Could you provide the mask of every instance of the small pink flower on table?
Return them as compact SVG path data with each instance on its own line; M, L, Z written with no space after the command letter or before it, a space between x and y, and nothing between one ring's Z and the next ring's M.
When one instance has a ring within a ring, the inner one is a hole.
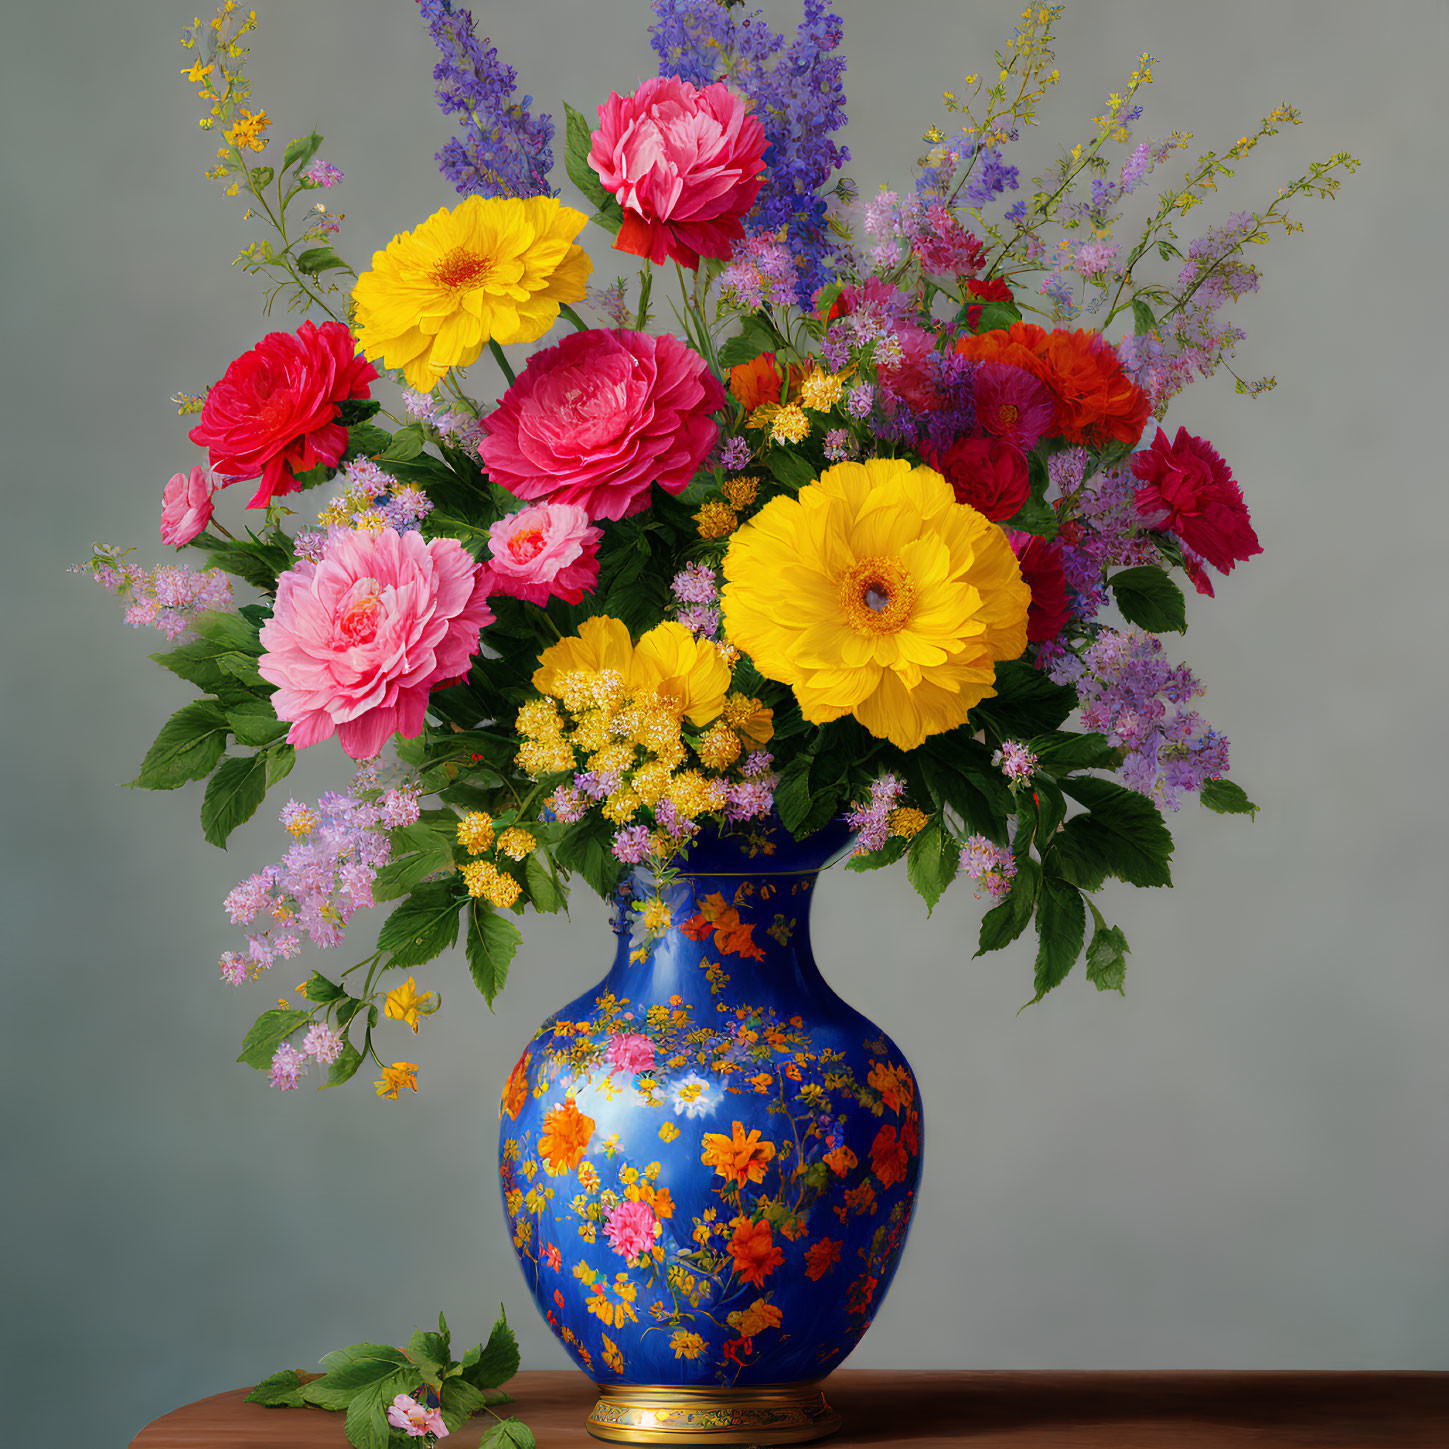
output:
M160 531L163 543L177 547L187 544L205 530L213 515L213 495L224 483L215 473L200 465L192 467L189 474L177 473L165 484Z
M431 1408L404 1394L398 1394L387 1410L387 1421L393 1427L401 1430L411 1437L421 1437L430 1433L437 1438L447 1437L449 1432L438 1408Z

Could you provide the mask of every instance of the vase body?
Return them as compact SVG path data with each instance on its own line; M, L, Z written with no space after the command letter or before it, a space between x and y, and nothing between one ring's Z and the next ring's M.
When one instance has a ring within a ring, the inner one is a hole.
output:
M793 1442L827 1433L837 1424L814 1385L848 1354L866 1330L894 1274L912 1217L921 1168L922 1106L913 1073L894 1043L832 991L815 966L808 917L819 869L849 844L840 825L798 844L779 826L698 842L664 896L672 924L645 945L630 906L640 882L621 887L614 965L603 981L543 1023L507 1080L500 1119L500 1181L516 1252L541 1312L572 1358L602 1389L588 1427L596 1436L630 1442Z

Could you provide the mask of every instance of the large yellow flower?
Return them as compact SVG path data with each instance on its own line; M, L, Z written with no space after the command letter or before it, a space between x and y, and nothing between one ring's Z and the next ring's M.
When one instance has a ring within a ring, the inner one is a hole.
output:
M441 209L414 230L397 235L383 251L374 253L372 269L359 277L353 295L356 306L356 331L364 354L389 369L401 369L410 387L429 392L450 367L471 365L488 342L521 343L538 339L556 322L561 304L583 299L592 261L573 240L587 222L586 215L551 198L469 198L453 209Z
M696 638L686 626L670 620L646 632L635 646L625 623L608 616L596 616L583 621L577 635L562 640L542 653L532 683L543 694L555 694L562 677L582 672L611 671L617 674L625 694L653 690L680 717L701 728L711 723L723 713L732 672L712 643Z
M896 459L837 464L793 498L775 498L734 535L724 562L723 612L726 636L750 656L762 675L791 685L806 719L821 724L852 713L871 733L907 750L963 722L973 705L994 693L995 664L1023 653L1030 595L1004 532L971 507L959 504L940 473Z

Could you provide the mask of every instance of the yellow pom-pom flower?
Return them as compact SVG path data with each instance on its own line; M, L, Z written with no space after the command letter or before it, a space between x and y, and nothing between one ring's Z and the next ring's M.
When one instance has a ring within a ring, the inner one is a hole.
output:
M536 846L535 837L527 830L517 827L510 827L502 832L497 838L497 851L516 861L521 861L531 854Z
M832 467L795 497L774 498L734 535L724 562L724 629L764 676L791 685L806 720L821 724L851 713L873 734L907 750L964 722L971 707L995 693L995 665L1023 653L1030 595L1004 532L980 513L958 501L940 473L896 459L876 459Z
M700 537L706 540L712 540L728 536L739 524L738 514L724 501L717 499L708 500L693 517Z
M494 841L494 828L490 817L480 812L471 812L460 820L456 828L457 842L467 848L471 855L478 855L490 848Z
M914 807L905 806L894 809L888 819L890 834L909 840L919 833L928 822L928 816L922 811Z
M511 875L498 871L492 862L478 860L468 862L460 871L471 897L482 897L499 909L506 909L515 903L521 893L521 886Z
M491 340L504 344L532 342L542 336L557 321L560 305L583 299L592 263L574 240L588 220L586 214L548 197L519 198L469 196L456 207L442 209L412 231L398 234L383 251L374 253L372 269L359 277L354 292L357 336L364 354L389 369L401 369L410 388L429 392L450 368L469 366Z
M703 734L696 745L696 750L702 762L711 769L722 770L737 759L742 749L741 738L724 723L718 723Z

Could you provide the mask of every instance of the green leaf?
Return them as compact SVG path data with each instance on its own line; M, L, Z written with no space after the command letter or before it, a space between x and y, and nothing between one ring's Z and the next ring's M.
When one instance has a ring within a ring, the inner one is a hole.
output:
M346 269L348 264L329 246L323 245L307 249L296 257L297 270L305 275L317 275L329 270Z
M480 1445L480 1449L536 1449L536 1440L531 1430L521 1421L514 1416L495 1425Z
M1075 887L1048 874L1043 880L1036 920L1039 943L1035 969L1033 1002L1038 1001L1066 977L1082 949L1086 915L1083 897Z
M301 1391L303 1382L297 1370L283 1370L268 1377L260 1382L243 1401L249 1403L254 1403L269 1407L304 1407Z
M1112 990L1125 995L1124 987L1126 956L1131 952L1121 928L1108 926L1094 904L1088 901L1095 924L1094 933L1086 953L1086 975L1099 991Z
M417 458L424 450L426 438L419 423L405 425L392 435L387 448L378 458L378 464L405 463Z
M482 1409L487 1401L486 1392L456 1376L444 1380L441 1395L441 1408L444 1420L450 1431L455 1432L471 1417Z
M774 447L767 453L764 460L772 475L784 486L796 492L815 481L819 471L815 465L806 458L787 447Z
M1251 801L1241 787L1227 778L1215 778L1204 782L1200 795L1202 805L1218 813L1247 814L1254 818L1260 807Z
M1118 754L1105 735L1093 732L1085 733L1054 731L1032 737L1026 747L1037 756L1040 769L1058 777L1077 769L1112 768L1118 763Z
M1003 527L1049 540L1056 536L1059 525L1059 518L1054 508L1044 499L1032 495Z
M454 897L451 880L421 883L390 915L381 928L377 941L378 949L390 953L392 966L409 967L422 965L453 945L457 940L459 900Z
M480 898L469 899L467 907L468 928L465 947L470 970L475 984L490 1006L505 985L511 961L523 937L517 926Z
M329 1087L345 1083L355 1075L364 1060L363 1054L347 1041L338 1057L330 1066L328 1080L325 1085Z
M1141 336L1156 332L1158 324L1150 308L1139 297L1134 297L1132 301L1132 308L1134 319L1134 330L1136 335Z
M235 651L229 651L216 654L216 663L225 675L252 689L272 690L273 686L261 676L254 657Z
M285 149L282 163L284 170L295 166L299 169L307 164L317 152L323 141L323 137L314 131L307 136L291 140Z
M345 1425L346 1439L357 1449L389 1449L391 1442L391 1429L386 1417L386 1409L397 1392L408 1392L408 1386L396 1387L394 1378L378 1383L370 1384L357 1392L347 1406Z
M334 1001L346 995L343 988L314 971L305 984L304 995L310 1002L324 1003Z
M738 365L751 361L765 353L774 353L781 349L784 343L772 326L763 318L752 315L744 318L740 333L725 340L719 348L718 357L721 368L728 370Z
M624 866L611 852L612 825L595 812L561 838L555 852L557 863L566 870L578 872L595 892L603 899L608 900L620 880Z
M261 753L265 763L265 786L268 790L291 772L296 758L296 748L284 743L275 743Z
M794 835L800 835L811 810L811 798L809 778L809 756L799 754L791 758L782 771L774 793L775 808L786 828Z
M877 869L895 863L906 851L908 843L902 836L891 836L879 850L860 854L854 854L846 861L846 869L859 872Z
M429 1331L416 1330L410 1338L405 1352L407 1357L414 1363L439 1373L450 1366L449 1346L441 1334Z
M1058 728L1077 706L1076 691L1069 686L1057 684L1027 661L1018 659L998 664L995 673L997 694L982 701L970 713L970 729L983 729L1000 740L1025 738Z
M1038 776L1032 783L1037 816L1035 836L1039 853L1047 848L1066 815L1066 805L1061 788L1046 776Z
M1069 777L1061 782L1065 792L1087 807L1089 813L1070 818L1055 840L1054 851L1067 842L1067 852L1078 865L1095 861L1105 872L1136 886L1171 886L1170 863L1174 841L1156 806L1147 797L1104 780L1087 777ZM1080 885L1084 882L1062 871L1063 875Z
M227 717L215 702L203 699L182 707L165 724L145 757L137 777L128 784L134 787L157 790L174 789L191 780L203 778L210 774L223 754L229 726Z
M981 313L976 326L973 331L978 334L994 330L1006 330L1012 323L1023 320L1021 312L1013 303L1002 301L984 301L979 304L968 300L958 315L964 320L969 306L981 305Z
M294 559L289 546L257 539L227 539L204 532L187 545L210 554L207 566L219 568L266 592L274 592L279 575L292 566Z
M412 892L429 876L444 870L451 871L454 866L451 851L439 848L394 859L379 871L373 886L373 898L380 903L400 898Z
M223 849L232 830L252 816L263 800L266 791L267 761L263 754L225 758L207 785L201 809L201 822L205 839Z
M920 830L910 842L907 861L907 874L912 885L927 903L929 916L947 886L956 875L959 863L960 848L945 830L941 820L938 816Z
M990 951L1001 949L1020 936L1033 915L1041 883L1041 869L1029 855L1017 861L1017 872L1008 895L984 914L981 923L978 948L974 954L979 957Z
M348 440L345 458L361 456L368 457L378 456L385 452L391 443L392 435L384 429L369 423L358 423L348 428Z
M622 211L612 194L607 191L588 159L592 145L592 129L583 115L565 103L566 118L565 163L568 176L584 197L594 207L597 214L593 219L616 233L622 218Z
M310 1013L298 1010L274 1008L262 1014L251 1027L244 1040L237 1061L259 1070L269 1068L277 1047L292 1033L310 1020Z
M538 853L527 857L524 862L525 888L530 902L535 910L544 913L556 913L565 903L565 895Z
M283 737L290 728L289 723L278 719L271 704L267 700L255 699L227 710L226 717L237 743L248 747L261 748Z
M327 1373L315 1383L336 1390L355 1390L384 1381L399 1371L411 1372L413 1367L405 1354L396 1347L365 1342L348 1346L325 1355L321 1361Z
M1186 630L1186 607L1183 593L1161 568L1154 565L1145 565L1124 570L1109 578L1108 583L1115 595L1118 608L1127 621L1153 632L1169 631L1182 632Z
M481 1348L476 1359L466 1368L463 1377L478 1389L490 1389L499 1387L511 1379L519 1370L520 1357L516 1338L507 1322L505 1310L500 1303L500 1315L492 1329L486 1345Z
M204 639L230 650L258 658L264 651L256 625L238 613L209 611L201 614L191 623L194 630Z

